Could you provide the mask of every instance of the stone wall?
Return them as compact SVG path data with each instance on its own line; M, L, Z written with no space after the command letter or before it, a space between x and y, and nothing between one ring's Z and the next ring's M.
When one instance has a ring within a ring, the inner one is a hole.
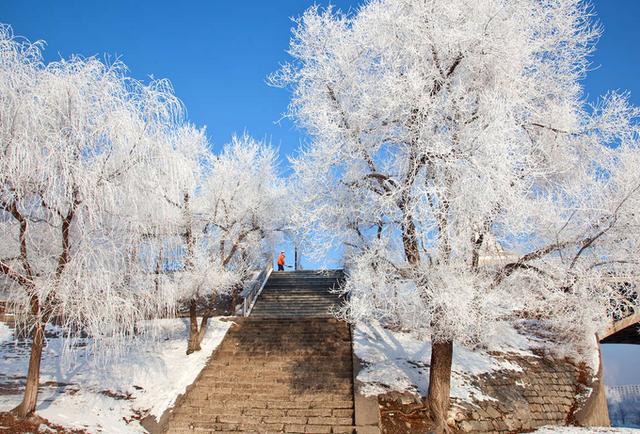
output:
M503 370L475 377L468 378L469 382L494 399L482 401L464 401L453 398L450 424L457 432L468 433L514 433L531 431L545 425L565 425L575 423L575 414L584 407L589 400L593 376L584 365L577 365L568 359L556 358L538 353L537 357L514 356L510 355L503 357L522 367L522 372ZM406 394L390 393L379 397L381 413L381 432L391 434L426 432L424 422L426 415L424 399Z

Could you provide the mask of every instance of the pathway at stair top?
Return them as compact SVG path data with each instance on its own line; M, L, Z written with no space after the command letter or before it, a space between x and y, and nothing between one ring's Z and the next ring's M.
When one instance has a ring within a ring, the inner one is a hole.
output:
M353 433L353 389L351 339L349 325L331 317L330 310L338 301L337 296L329 291L343 278L341 272L305 272L273 272L249 317L238 319L194 384L169 416L168 432L174 434L210 432Z

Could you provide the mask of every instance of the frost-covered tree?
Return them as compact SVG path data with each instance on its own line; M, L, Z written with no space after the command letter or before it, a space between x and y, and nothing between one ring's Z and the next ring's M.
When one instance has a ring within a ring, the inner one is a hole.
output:
M284 196L277 170L277 155L273 148L253 139L247 133L232 140L219 155L200 156L198 160L202 174L198 182L191 185L191 193L183 195L181 203L184 221L184 254L182 258L183 265L178 284L183 298L189 305L190 329L187 354L199 350L216 297L231 292L234 302L236 293L251 271L264 266L265 256L272 246L276 231L283 226L283 219L278 210ZM197 312L202 311L202 318L198 327Z
M163 314L168 306L156 298L141 276L141 262L135 247L144 237L144 202L151 192L147 190L149 173L138 170L154 160L157 141L162 140L180 113L180 106L167 82L157 81L146 86L127 77L123 64L106 65L94 58L85 59L76 57L44 65L40 45L13 37L10 27L0 28L0 270L11 283L10 294L21 327L33 340L23 401L15 410L20 417L35 412L45 325L52 320L63 326L67 337L86 332L97 341L119 346L134 333L137 319Z
M302 202L293 216L321 251L342 243L350 248L350 268L346 288L352 296L345 312L351 321L379 320L432 338L432 352L428 400L434 430L447 431L453 344L473 346L491 338L494 324L518 317L528 317L578 343L590 337L629 299L611 283L611 275L630 279L638 277L640 182L638 140L639 111L621 95L609 94L595 107L586 107L580 83L599 29L593 25L589 5L581 0L540 1L467 0L371 0L350 15L314 7L306 11L293 31L290 52L293 60L272 77L272 83L293 88L290 114L311 135L311 144L293 161ZM481 251L489 239L515 254L514 259L481 266Z

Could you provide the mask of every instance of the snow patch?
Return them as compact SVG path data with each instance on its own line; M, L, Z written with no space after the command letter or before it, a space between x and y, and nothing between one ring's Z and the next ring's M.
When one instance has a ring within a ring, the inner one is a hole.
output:
M0 344L4 342L12 339L13 335L13 331L7 324L0 322Z
M392 391L409 392L425 396L428 388L429 367L431 352L431 342L427 339L419 339L408 333L391 331L377 324L357 324L354 330L354 352L364 362L365 366L358 375L357 379L363 383L362 392L366 395L376 395ZM472 350L459 346L454 346L452 371L451 396L465 400L494 400L469 383L469 377L504 370L523 371L519 365L492 355L489 352L496 352L532 356L532 342L507 324L498 326L489 348Z
M140 433L146 432L133 416L150 414L159 418L175 401L195 379L224 337L231 323L212 318L202 343L202 351L186 356L188 328L188 319L169 319L143 322L140 327L152 327L157 339L153 341L139 341L124 354L107 362L84 352L78 352L72 360L66 362L62 356L64 349L61 338L49 338L43 354L41 374L41 384L49 383L41 388L37 413L55 423L71 428L82 428L94 432ZM0 385L14 389L16 393L0 396L0 411L6 411L16 406L22 400L19 390L23 385L29 359L29 347L9 337L0 346ZM4 336L6 325L0 323L0 336Z

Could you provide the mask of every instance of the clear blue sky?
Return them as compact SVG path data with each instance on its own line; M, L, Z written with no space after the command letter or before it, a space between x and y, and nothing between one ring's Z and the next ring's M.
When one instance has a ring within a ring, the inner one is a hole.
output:
M171 79L178 96L185 102L190 120L199 126L206 125L213 146L220 146L228 140L232 133L247 130L256 137L270 139L284 154L292 152L305 137L288 121L277 122L286 108L289 96L287 91L266 86L265 77L287 59L286 51L292 24L290 17L299 16L314 0L236 1L129 1L121 0L99 1L69 0L44 1L28 0L3 0L0 4L0 22L11 24L15 32L32 40L42 39L47 42L46 57L52 59L72 54L121 56L134 77L142 79L151 76ZM585 82L588 94L594 98L609 89L629 90L635 102L640 105L640 0L596 0L594 5L605 30L593 60L595 68ZM346 10L355 7L362 2L353 0L332 0L332 4ZM316 2L326 6L328 0Z
M11 24L15 33L31 40L41 39L47 41L46 58L50 60L75 54L119 56L128 65L133 76L140 79L150 76L170 79L187 108L189 119L198 126L207 126L209 139L216 149L229 140L232 133L246 130L255 137L267 139L280 148L282 157L293 152L306 137L286 119L277 124L288 103L289 95L287 91L266 86L265 79L268 74L278 69L279 63L287 60L286 52L290 35L291 17L299 16L314 0L232 1L136 1L114 0L104 1L66 0L47 1L25 0L2 0L0 4L0 22ZM640 0L597 0L592 3L605 30L593 59L594 69L585 81L586 91L592 100L609 89L630 90L634 102L640 106ZM331 3L344 10L355 7L362 2L353 0L332 0ZM284 157L282 164L283 175L289 171ZM330 1L322 0L315 3L326 5Z

